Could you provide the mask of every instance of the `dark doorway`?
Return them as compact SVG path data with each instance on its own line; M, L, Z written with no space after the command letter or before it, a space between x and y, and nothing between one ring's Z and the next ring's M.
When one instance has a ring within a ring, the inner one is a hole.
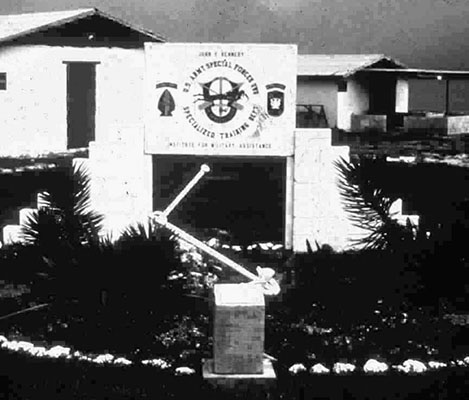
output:
M199 237L212 228L220 229L229 232L234 242L241 244L247 244L260 241L284 242L285 190L286 161L282 158L271 159L247 158L228 158L184 156L154 156L153 161L153 205L155 210L163 210L185 186L199 170L204 162L212 168L169 216L169 220Z
M396 78L392 76L377 74L370 76L370 92L369 110L371 114L382 114L386 115L395 112L396 94Z
M95 123L96 101L96 63L80 62L67 62L67 149L86 147L95 139Z
M384 74L371 74L369 84L369 114L380 115L387 115L387 128L389 129L393 128L395 124L396 92L396 77Z

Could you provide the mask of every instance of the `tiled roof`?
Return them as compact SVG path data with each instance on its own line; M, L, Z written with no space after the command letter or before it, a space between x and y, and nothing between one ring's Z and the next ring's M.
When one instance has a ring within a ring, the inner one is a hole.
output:
M371 66L381 61L387 61L399 68L405 67L405 65L382 54L315 54L301 55L298 55L298 76L328 76L347 77L361 70Z
M50 28L60 26L67 23L76 21L80 19L92 16L99 16L116 22L154 40L162 41L166 40L162 36L143 29L133 26L128 23L106 14L94 8L79 9L63 11L44 12L6 15L0 15L0 43L19 38L26 35Z

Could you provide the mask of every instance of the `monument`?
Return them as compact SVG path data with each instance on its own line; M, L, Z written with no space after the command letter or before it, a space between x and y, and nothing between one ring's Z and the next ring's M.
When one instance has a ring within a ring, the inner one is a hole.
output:
M220 374L233 374L237 373L258 374L263 372L264 315L265 311L264 295L259 288L251 285L235 284L219 284L214 287L215 312L214 319L214 325L213 372Z
M214 287L214 301L215 305L213 331L213 359L204 360L203 369L203 377L209 382L216 386L223 388L236 388L249 389L254 386L261 387L274 382L276 377L271 360L264 353L264 338L265 310L264 293L261 286L249 283L242 283L238 284L219 284Z
M275 295L280 292L280 288L274 277L275 272L271 269L257 267L257 275L249 271L243 267L171 223L167 219L168 215L196 184L210 169L205 163L200 170L164 211L157 211L153 213L152 217L155 222L171 230L177 236L248 278L251 282L231 284L215 284L214 289L213 359L203 360L203 377L210 383L223 388L261 386L274 381L276 376L270 359L264 352L265 301L263 295Z

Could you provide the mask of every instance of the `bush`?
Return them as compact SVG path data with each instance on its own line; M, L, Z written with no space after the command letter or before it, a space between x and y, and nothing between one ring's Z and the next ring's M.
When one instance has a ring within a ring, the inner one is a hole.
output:
M296 287L289 295L289 299L292 303L294 308L306 312L313 309L314 304L323 306L330 321L345 326L373 314L379 301L397 309L404 307L420 289L418 275L397 255L377 250L362 250L337 253L319 252L295 255L294 264Z
M176 239L166 230L155 226L149 223L148 225L139 224L134 227L129 227L109 251L110 258L104 266L107 273L103 282L103 288L107 294L107 304L113 307L121 307L127 311L131 309L135 311L139 309L147 311L168 308L177 296L181 296L182 292L169 284L168 277L172 271L180 269L180 263ZM165 301L171 296L169 304Z
M334 164L339 174L339 187L344 207L352 223L368 233L366 237L355 240L355 244L368 249L388 249L392 251L401 251L410 245L414 239L413 230L417 228L408 221L407 226L401 226L393 217L390 210L395 199L385 194L379 182L367 173L367 169L359 163L351 163L342 158Z
M103 217L90 208L90 180L85 169L78 166L68 174L66 179L56 186L50 186L43 200L46 205L32 214L23 228L24 245L16 245L1 251L4 266L10 264L10 271L17 267L16 277L33 283L33 290L42 301L53 301L58 311L67 304L78 303L84 313L94 313L114 309L106 314L121 315L131 310L134 315L169 308L164 299L169 296L176 296L175 290L169 291L168 276L171 271L179 268L180 263L174 238L162 229L140 225L128 228L117 242L113 244L98 237Z
M385 249L383 260L376 260L375 265L383 279L397 277L394 291L408 294L417 305L430 305L440 310L443 306L452 309L469 309L469 303L465 294L468 288L469 268L466 240L469 227L466 221L469 214L469 202L467 198L453 206L443 214L437 210L432 213L447 217L437 223L433 214L422 217L418 226L414 226L408 221L407 226L400 226L394 219L390 212L390 207L396 196L384 190L386 175L382 163L363 159L356 163L349 163L342 159L335 164L339 174L339 187L345 208L353 224L369 232L368 236L355 242L367 249ZM444 264L446 268L444 278L441 270ZM388 276L388 269L395 272ZM383 176L379 175L376 171L383 171Z

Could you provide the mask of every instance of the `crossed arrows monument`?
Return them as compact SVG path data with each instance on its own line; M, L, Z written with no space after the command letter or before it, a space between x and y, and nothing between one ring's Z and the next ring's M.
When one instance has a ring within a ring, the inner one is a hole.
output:
M249 279L249 283L227 284L215 284L214 291L215 310L214 314L213 349L213 359L203 360L203 377L212 383L224 387L233 387L242 384L245 388L250 387L246 383L264 384L274 380L275 376L270 357L264 353L264 341L265 307L264 295L276 295L281 291L278 283L274 278L275 271L270 268L263 268L257 267L258 276L168 221L168 216L180 202L206 173L210 171L209 165L203 164L198 172L186 186L167 207L164 211L156 211L151 215L151 219L158 224L168 229L180 238L221 262Z

